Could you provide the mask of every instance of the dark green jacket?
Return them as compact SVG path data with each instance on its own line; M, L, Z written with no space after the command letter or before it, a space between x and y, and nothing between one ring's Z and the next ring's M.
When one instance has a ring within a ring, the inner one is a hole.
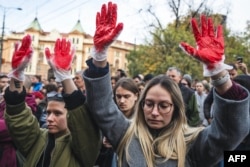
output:
M100 135L99 131L93 123L84 105L82 105L68 112L68 125L71 133L69 133L56 139L55 144L54 151L53 149L50 165L52 167L92 167L94 164L98 155L101 144ZM35 167L37 164L42 154L46 147L48 137L48 133L47 129L40 129L37 119L33 115L29 107L23 102L17 105L7 105L5 115L6 122L9 129L11 135L17 147L22 154L25 158L24 167ZM11 115L7 114L13 111L19 111L18 114Z
M201 121L200 123L199 113L198 110L197 103L194 91L191 89L186 87L181 84L179 84L180 89L182 94L183 100L185 104L185 111L187 119L188 124L193 127L200 125Z

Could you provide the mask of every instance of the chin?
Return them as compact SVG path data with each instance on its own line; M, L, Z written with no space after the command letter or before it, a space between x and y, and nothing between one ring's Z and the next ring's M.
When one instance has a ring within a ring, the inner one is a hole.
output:
M162 126L154 124L149 124L149 127L153 129L159 129L164 128Z
M54 134L58 133L58 131L53 129L50 130L49 128L48 132L52 134Z

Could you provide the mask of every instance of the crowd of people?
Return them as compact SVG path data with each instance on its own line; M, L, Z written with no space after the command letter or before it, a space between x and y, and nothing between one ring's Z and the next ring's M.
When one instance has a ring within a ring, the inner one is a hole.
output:
M94 36L94 46L91 58L86 61L89 68L76 72L72 78L71 69L75 51L70 41L64 38L56 40L53 54L48 47L45 51L47 61L54 74L52 78L45 80L38 75L30 76L24 74L24 70L32 58L32 40L30 35L24 36L21 43L16 43L11 63L13 69L9 74L0 76L0 167L46 167L50 166L57 167L118 167L156 167L161 166L176 167L219 167L223 165L223 151L250 150L250 93L250 77L246 63L237 61L230 64L225 64L223 32L222 26L218 26L215 34L213 27L212 19L201 15L201 29L195 19L190 20L197 48L181 41L180 45L185 52L202 63L204 79L197 80L192 78L192 74L183 74L178 65L166 67L166 73L158 75L146 74L138 74L131 77L122 69L118 69L115 76L111 76L107 59L107 50L123 29L123 23L117 23L117 5L109 1L107 5L103 4L100 12L96 16L96 30Z

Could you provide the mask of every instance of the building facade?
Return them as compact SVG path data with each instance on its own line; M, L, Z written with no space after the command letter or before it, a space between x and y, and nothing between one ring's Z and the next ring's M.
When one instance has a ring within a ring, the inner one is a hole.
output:
M25 35L30 34L32 38L33 55L31 61L29 65L25 70L25 74L30 75L40 75L44 79L48 79L52 74L50 68L46 61L45 52L44 52L46 47L50 48L53 53L54 43L59 38L65 38L70 40L76 49L74 61L73 61L71 74L74 75L76 71L83 70L87 67L85 62L90 56L91 50L93 46L93 36L85 33L81 25L80 20L78 20L76 24L73 28L69 33L61 33L56 30L52 30L51 32L44 32L41 27L37 18L35 18L28 28L23 32L12 32L4 37L3 50L2 56L3 60L1 67L1 73L6 74L11 71L11 63L12 55L14 51L14 46L15 42L20 41ZM108 61L110 65L111 74L114 75L117 69L123 69L127 72L127 63L126 56L130 51L134 49L134 44L117 40L109 47L108 52Z

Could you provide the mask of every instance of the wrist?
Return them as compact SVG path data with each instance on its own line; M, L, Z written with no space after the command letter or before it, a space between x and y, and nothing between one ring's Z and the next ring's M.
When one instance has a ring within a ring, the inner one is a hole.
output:
M211 75L212 82L210 83L214 86L218 86L222 85L227 82L227 80L231 79L230 78L230 76L228 72L228 71L225 70L221 72L216 75L212 76Z
M76 89L77 91L77 88L73 80L71 79L66 79L62 81L63 89L65 94L70 94L74 92Z
M11 78L9 87L10 91L15 92L13 91L17 91L19 93L23 91L23 82L18 80L14 78Z
M70 71L62 70L54 70L54 75L56 79L54 80L57 82L61 82L67 79L72 79L73 78L70 73Z
M91 56L95 61L99 62L106 61L107 57L107 52L106 54L107 51L107 47L105 50L105 48L102 50L98 50L94 47L93 47L91 52Z
M94 60L91 58L92 59L88 59L86 62L86 64L87 64L89 68L85 71L85 75L88 77L92 78L96 78L101 77L105 75L109 72L109 65L106 61L105 67L99 67L94 64Z
M26 91L24 87L22 87L22 91L20 92L19 92L15 90L11 90L11 87L10 86L6 88L4 95L5 102L10 105L16 105L21 103L25 101L26 93Z
M106 67L107 63L107 61L106 60L102 61L97 61L94 59L92 59L92 63L97 67L102 68Z
M225 70L220 73L216 75L211 77L212 81L212 85L216 88L216 90L219 94L223 94L224 93L232 86L232 82L229 75L228 71Z

